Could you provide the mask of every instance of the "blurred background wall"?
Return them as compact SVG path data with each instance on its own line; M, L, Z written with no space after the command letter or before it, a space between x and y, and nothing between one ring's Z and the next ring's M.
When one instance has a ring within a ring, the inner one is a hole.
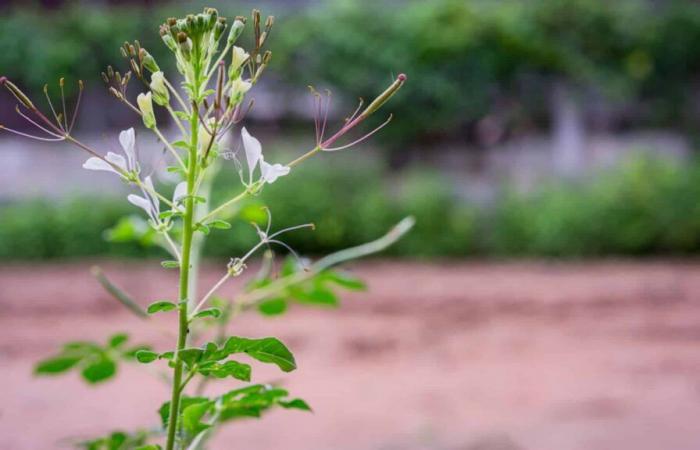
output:
M700 167L696 154L700 108L700 4L691 0L650 1L548 0L300 1L208 2L226 16L246 14L253 5L278 18L269 43L274 58L261 84L251 93L256 103L245 125L263 137L264 145L280 155L296 155L313 143L311 100L306 85L333 91L331 118L337 124L354 109L357 97L372 98L402 71L410 80L385 110L394 114L393 122L367 144L341 155L326 155L305 166L283 186L273 185L241 211L244 219L257 220L260 201L270 204L280 227L314 219L319 227L314 235L290 237L290 244L307 253L325 252L374 238L404 214L417 215L416 230L392 252L409 257L479 256L495 257L696 254L700 249ZM0 2L0 71L39 99L45 82L55 95L59 76L72 86L81 78L88 85L77 132L106 151L114 149L116 132L133 124L135 116L107 95L99 75L109 64L125 70L118 46L137 37L167 71L172 71L156 29L163 19L205 5L201 2L127 1ZM0 260L60 258L100 255L149 255L148 236L137 233L135 222L121 217L136 213L123 199L125 187L79 168L85 156L65 146L36 143L0 133ZM243 224L233 232L215 234L210 241L209 255L227 257L247 249L255 233ZM0 123L22 129L10 95L1 93ZM216 191L219 198L236 190L233 165L221 175ZM132 81L131 95L142 90ZM156 146L144 139L144 149ZM76 90L68 89L70 103Z

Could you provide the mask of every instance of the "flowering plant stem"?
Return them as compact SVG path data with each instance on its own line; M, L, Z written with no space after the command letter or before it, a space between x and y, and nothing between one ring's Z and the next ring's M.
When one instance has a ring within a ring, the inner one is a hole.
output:
M402 74L362 112L362 102L339 130L325 138L330 98L314 92L316 141L313 148L285 165L266 161L260 142L243 127L240 131L247 172L236 158L242 192L211 209L207 202L213 178L220 166L227 132L244 118L244 98L268 65L272 53L261 50L275 20L268 16L263 29L259 11L253 10L254 43L249 52L234 45L246 21L236 16L227 37L223 35L228 23L214 8L206 8L203 13L179 19L169 18L161 27L161 38L174 55L182 81L182 95L167 78L151 55L138 42L125 44L122 50L132 69L123 75L109 67L103 77L113 95L138 115L144 126L161 141L174 165L167 169L180 177L171 197L162 194L149 175L142 178L142 168L137 156L136 133L133 127L118 134L123 154L99 152L71 135L77 109L69 120L62 97L63 113L57 114L49 98L55 122L49 120L15 84L1 76L0 83L18 100L17 112L45 136L35 136L0 125L0 130L46 142L68 141L89 154L84 169L111 172L141 193L127 195L127 200L147 213L147 227L142 221L129 228L155 236L153 241L176 259L160 262L164 268L179 268L178 300L157 300L144 309L96 268L94 275L110 294L142 319L159 312L177 311L177 343L171 351L155 352L148 346L125 347L128 336L122 333L112 336L106 345L91 342L67 343L60 354L37 364L36 374L56 374L79 368L84 379L95 384L115 376L118 361L136 361L145 364L167 359L172 376L165 377L171 388L170 400L159 408L162 427L128 434L116 433L84 443L84 448L119 448L141 450L192 450L202 448L222 422L259 415L274 407L311 411L310 406L300 398L289 398L286 390L265 384L251 384L211 398L204 397L204 386L218 378L250 382L252 365L228 357L240 354L289 372L296 369L296 361L290 350L276 337L251 338L225 335L230 322L254 307L264 315L282 315L291 301L304 305L332 306L338 303L333 288L364 289L364 284L351 276L331 270L337 264L383 250L402 236L414 223L407 218L385 236L307 265L283 239L282 234L315 227L310 222L272 231L272 213L266 208L267 224L254 224L259 240L244 254L231 258L222 277L200 298L197 283L201 252L207 235L214 229L231 229L229 207L257 194L317 153L343 150L366 139L386 124L347 144L331 147L379 108L401 87L407 77ZM216 297L217 290L243 273L249 260L261 249L267 249L261 270L237 297L227 300ZM159 129L153 103L167 111L179 130L182 139L173 142ZM127 98L127 86L133 74L150 88L137 96L136 106ZM290 256L276 274L271 254L273 246L284 248ZM195 397L185 396L185 389L195 377L200 377ZM197 342L214 325L216 338L209 342ZM227 42L217 56L221 39ZM171 98L180 107L178 111L171 106ZM164 438L164 447L152 442Z

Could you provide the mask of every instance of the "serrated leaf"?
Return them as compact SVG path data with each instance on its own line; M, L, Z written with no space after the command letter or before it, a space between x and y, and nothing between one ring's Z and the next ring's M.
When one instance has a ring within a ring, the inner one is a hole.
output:
M82 377L91 384L102 382L114 376L116 372L116 363L107 357L104 357L85 366L81 372Z
M150 304L147 309L147 313L152 314L158 312L165 312L173 310L177 308L177 306L175 303L168 301L157 301Z
M262 314L270 316L280 315L284 313L287 309L287 302L282 298L276 298L274 299L265 300L258 304L258 309Z
M161 261L161 266L165 268L171 269L178 268L180 267L180 263L177 261L171 260Z
M193 318L201 318L210 317L217 318L221 316L221 309L217 308L212 307L212 308L203 309L194 315Z
M35 374L50 375L61 373L67 371L73 367L82 360L82 356L72 356L62 355L40 361L35 367L34 372Z
M135 353L136 358L139 362L144 363L149 363L155 361L159 356L157 353L149 350L140 350Z
M269 337L258 339L253 339L238 337L229 337L224 345L224 349L230 354L239 353L246 353L251 357L261 362L276 364L283 372L289 372L296 369L296 363L293 355L283 343L278 339L273 337Z

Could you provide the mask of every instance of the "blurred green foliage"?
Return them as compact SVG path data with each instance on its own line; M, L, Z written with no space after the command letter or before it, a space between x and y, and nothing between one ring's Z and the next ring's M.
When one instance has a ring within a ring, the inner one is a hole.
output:
M693 97L686 94L691 90L700 62L700 3L687 1L651 2L643 0L604 2L597 0L498 0L447 0L392 2L383 1L367 2L337 0L299 16L278 35L284 74L306 82L327 82L347 93L379 93L397 71L408 73L409 81L389 107L396 113L396 122L381 135L395 147L422 138L469 131L469 127L495 109L506 110L506 119L513 128L548 121L548 93L553 81L562 81L583 90L592 90L617 101L652 105L636 110L643 115L638 120L669 125L691 111Z
M700 250L700 163L680 164L650 157L638 157L589 179L573 183L550 181L528 194L508 192L492 206L477 208L457 199L451 182L443 176L423 171L414 171L388 179L384 171L367 166L340 170L313 163L301 168L284 182L268 186L262 195L245 203L232 230L211 230L205 254L223 258L244 254L257 240L251 221L264 225L266 216L261 204L269 205L273 213L273 231L316 219L316 231L302 230L286 234L285 241L303 254L320 254L359 244L378 237L405 215L414 214L417 220L416 227L388 252L393 255L413 257L462 256L533 256L578 257L610 255L690 254ZM32 202L3 206L0 211L0 260L63 258L91 256L156 256L157 250L135 243L109 243L102 232L116 223L121 216L134 213L134 209L121 199L103 200L77 199L64 204ZM224 188L217 187L219 197L224 196Z
M282 12L269 43L274 54L270 73L298 86L330 84L342 97L371 96L381 92L398 72L408 73L409 81L388 108L396 114L396 121L378 137L396 148L422 138L469 133L476 121L498 108L512 127L547 124L547 94L553 80L564 80L576 86L608 94L618 100L637 105L634 120L666 126L685 125L689 130L698 115L694 105L695 79L700 67L700 3L688 0L651 1L631 0L604 2L597 0L422 0L361 2L346 0L334 0L306 8L277 11L269 7L264 13ZM55 11L23 8L9 9L0 17L0 66L4 74L38 93L45 82L54 82L58 77L81 78L99 86L99 73L109 64L124 68L118 49L123 41L138 38L162 64L165 46L158 39L157 24L182 6L176 3L145 9L121 6L70 5ZM222 15L244 14L247 7L225 3L219 5Z

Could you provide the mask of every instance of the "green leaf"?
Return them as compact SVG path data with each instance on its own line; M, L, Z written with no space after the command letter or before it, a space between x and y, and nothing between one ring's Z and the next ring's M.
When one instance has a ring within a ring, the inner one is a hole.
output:
M204 430L212 426L201 422L202 418L214 404L214 402L208 401L204 401L189 405L182 409L182 425L187 432L191 433L191 435L195 436Z
M281 298L276 298L263 301L258 305L258 309L262 314L270 316L279 315L284 313L287 309L287 303L285 299Z
M43 375L56 374L67 371L76 365L82 358L82 356L75 356L62 355L50 358L41 361L35 366L34 373Z
M179 119L184 120L189 120L189 118L188 114L182 111L175 110L174 113Z
M208 222L206 225L212 228L221 229L230 229L232 225L228 222L223 220L213 220L215 221Z
M261 362L276 364L283 372L289 372L296 369L296 363L293 355L281 341L273 337L269 337L258 339L251 339L233 336L229 338L224 345L224 349L230 354L237 353L246 353L251 357Z
M154 444L149 444L151 445L146 445L135 448L135 450L162 450L162 448L160 445Z
M242 381L250 381L251 377L251 366L247 364L238 362L233 360L231 360L221 364L217 363L212 361L213 362L204 363L199 372L207 376L211 375L217 378L224 378L230 376Z
M148 314L152 314L158 312L164 312L173 310L177 308L177 305L172 302L162 300L164 301L157 301L150 304L147 309Z
M179 148L186 150L189 150L190 148L190 144L187 142L183 140L179 140L177 141L172 143L173 146Z
M350 290L359 291L363 291L367 289L366 285L363 281L358 278L354 277L349 274L344 272L330 271L324 271L320 276L323 280L327 280L332 282L346 289Z
M136 352L135 356L138 361L142 363L149 363L155 361L159 356L158 354L152 351L148 350L140 350Z
M210 402L209 398L205 397L193 397L183 396L180 400L180 408L183 412L188 406L204 402ZM170 400L161 406L158 411L160 416L163 427L167 429L170 412Z
M191 367L201 359L201 357L204 352L201 348L186 348L179 351L178 354L178 358L184 362L188 367Z
M161 266L165 268L171 269L178 268L180 267L180 263L177 261L171 260L161 261Z
M210 317L217 318L221 316L221 311L219 308L215 308L211 307L213 308L208 308L200 311L192 317L195 318L199 318Z
M300 288L290 289L290 293L294 299L301 303L305 304L321 306L337 307L339 303L336 295L330 290L324 287L319 283L318 283L309 289L302 289Z
M206 225L199 223L195 225L195 230L198 231L202 232L205 235L209 235L210 231L210 228Z
M81 373L84 379L90 383L95 384L106 380L114 376L116 372L116 363L107 357L104 357L84 367Z
M308 404L303 400L298 398L290 401L278 401L279 405L286 409L297 409L312 412L312 410Z
M117 348L119 347L128 341L128 335L124 333L119 333L111 336L109 340L108 346L111 348Z

